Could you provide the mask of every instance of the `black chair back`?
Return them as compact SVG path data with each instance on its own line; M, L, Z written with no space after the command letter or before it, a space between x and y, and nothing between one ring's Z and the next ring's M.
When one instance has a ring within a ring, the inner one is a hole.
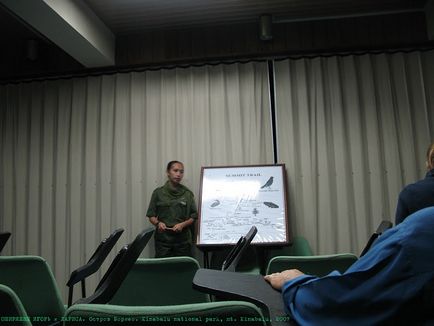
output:
M367 253L371 247L374 241L384 232L388 229L392 227L394 225L389 221L387 221L383 220L378 227L376 231L372 234L367 243L360 256L361 257Z
M75 304L84 303L106 304L110 301L119 288L140 255L154 233L155 228L149 228L138 234L134 241L124 247L120 250L103 277L92 295L86 298L79 299Z
M0 252L1 252L10 237L11 233L9 232L0 232Z
M101 241L101 242L91 257L86 264L78 268L72 272L66 286L70 287L69 288L68 302L68 306L70 306L72 302L73 288L76 283L81 282L82 288L82 297L86 297L85 279L89 276L95 273L99 269L114 246L124 231L124 229L120 228L112 232L108 237Z
M230 271L234 272L237 265L244 252L248 247L255 236L257 232L257 228L253 225L246 236L242 236L234 247L229 253L222 265L221 271Z

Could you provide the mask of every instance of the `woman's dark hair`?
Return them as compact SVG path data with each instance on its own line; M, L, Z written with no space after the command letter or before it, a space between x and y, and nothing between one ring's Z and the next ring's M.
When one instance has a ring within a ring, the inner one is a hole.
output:
M175 160L171 161L167 164L167 166L166 171L169 172L173 165L178 163L182 165L183 165L183 163L179 161Z

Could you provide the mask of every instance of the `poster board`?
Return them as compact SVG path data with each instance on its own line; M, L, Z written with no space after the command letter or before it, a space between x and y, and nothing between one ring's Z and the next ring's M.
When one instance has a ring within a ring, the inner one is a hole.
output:
M286 191L286 176L284 164L273 165L214 167L202 167L201 174L201 183L199 203L199 213L197 239L197 246L212 246L231 245L237 243L238 239L246 234L253 225L259 230L251 244L274 245L283 245L289 243Z

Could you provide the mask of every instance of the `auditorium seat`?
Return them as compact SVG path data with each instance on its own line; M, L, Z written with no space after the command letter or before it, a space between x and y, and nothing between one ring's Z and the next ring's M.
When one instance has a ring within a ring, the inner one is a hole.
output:
M16 294L12 289L7 286L0 284L0 316L3 318L0 322L6 324L10 325L25 326L31 326L32 324L26 312L22 303Z
M67 285L69 289L68 298L68 306L72 305L73 289L75 284L81 281L82 294L82 298L86 297L85 279L91 275L98 271L104 261L124 231L124 229L120 228L112 232L107 238L103 239L95 251L86 264L76 269L72 272L68 281Z
M37 325L43 325L50 324L53 320L61 318L64 314L65 310L57 285L51 270L48 264L42 257L36 256L0 256L0 284L6 285L14 291L21 302L30 318L37 317L45 318Z
M289 269L297 269L306 274L315 275L320 277L326 275L335 270L343 273L359 258L355 255L350 253L342 253L342 254L308 256L281 256L273 257L270 261L267 268L266 274L269 274Z
M179 305L157 306L128 306L89 304L80 304L71 306L66 312L65 321L65 325L73 325L82 326L95 325L99 323L103 325L244 325L260 325L264 326L269 324L261 313L260 309L253 304L242 301L224 301L220 302L211 302Z
M173 305L205 302L209 301L208 295L192 289L192 281L195 274L199 268L199 264L194 258L188 257L170 257L168 258L152 258L138 259L132 268L119 289L109 303L111 304L132 306L137 305L150 305L154 306L163 305Z

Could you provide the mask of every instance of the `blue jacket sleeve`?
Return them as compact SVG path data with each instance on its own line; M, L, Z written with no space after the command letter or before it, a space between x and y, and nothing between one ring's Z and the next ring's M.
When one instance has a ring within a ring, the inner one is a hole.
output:
M434 278L434 252L432 248L432 242L434 231L434 206L420 210L404 220L401 224L387 231L376 240L368 253L359 259L344 273L333 272L326 276L320 278L313 276L303 275L285 283L282 289L284 303L287 310L299 325L348 325L355 326L395 324L405 325L416 323L404 322L402 318L406 318L410 320L427 313L427 308L432 309L431 283ZM425 298L423 295L427 284L430 295Z
M296 320L299 325L376 325L388 320L399 310L401 305L414 295L426 280L416 275L411 275L407 257L387 256L374 262L359 260L345 273L341 274L336 271L322 278L306 275L298 277L284 284L282 291L285 306L290 315Z
M282 292L285 305L288 312L295 319L299 325L373 325L384 319L384 316L378 316L370 313L370 300L375 297L378 292L374 284L367 284L370 277L372 277L371 273L355 273L340 275L337 271L325 277L320 278L309 276L301 276L285 284ZM392 295L399 295L395 293Z

